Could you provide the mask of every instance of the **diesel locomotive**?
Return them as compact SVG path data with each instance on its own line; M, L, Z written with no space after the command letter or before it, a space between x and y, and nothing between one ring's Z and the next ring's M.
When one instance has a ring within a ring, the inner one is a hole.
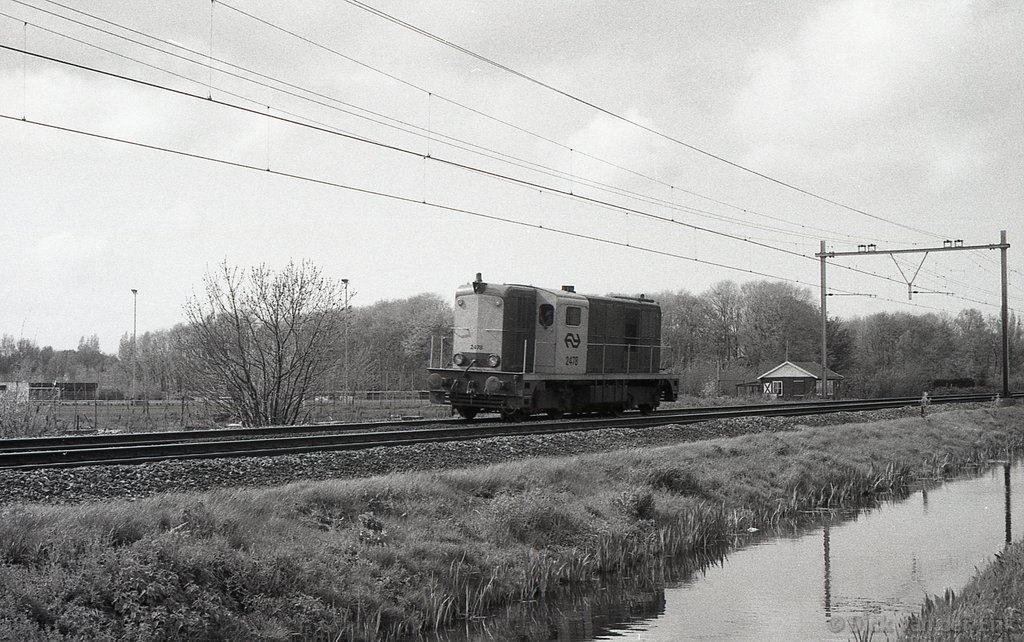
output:
M484 282L478 272L475 280L456 291L451 361L441 367L429 367L428 385L431 402L450 405L462 418L471 419L481 412L499 412L506 420L520 420L540 412L556 418L566 413L617 413L630 409L649 412L662 402L676 400L679 380L661 371L661 306L646 297L607 297L579 295L571 285L557 290L517 284L492 284Z

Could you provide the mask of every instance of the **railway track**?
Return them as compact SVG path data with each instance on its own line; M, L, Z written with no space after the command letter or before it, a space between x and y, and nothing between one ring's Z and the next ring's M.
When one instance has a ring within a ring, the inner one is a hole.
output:
M223 457L266 456L333 450L347 450L518 435L541 434L614 428L638 428L676 423L683 424L726 418L766 416L793 416L901 407L918 405L921 399L908 397L849 401L821 401L667 410L649 414L597 419L566 419L554 421L534 421L512 424L489 420L475 422L427 420L354 424L332 424L157 433L117 434L6 440L0 444L0 469L29 469L94 465L136 464L171 459L198 459ZM940 396L931 398L931 404L965 403L992 400L993 394Z

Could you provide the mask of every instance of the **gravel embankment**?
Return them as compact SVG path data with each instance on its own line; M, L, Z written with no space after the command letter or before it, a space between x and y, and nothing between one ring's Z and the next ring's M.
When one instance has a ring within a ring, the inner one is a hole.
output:
M787 431L802 426L889 420L919 414L918 408L895 409L787 418L756 417L719 420L696 424L634 429L614 429L535 436L497 437L470 441L378 448L356 451L330 452L264 457L159 462L132 466L90 466L78 468L29 471L0 471L0 505L18 503L72 504L107 499L134 499L170 492L200 492L220 488L273 486L297 481L365 477L390 473L476 466L532 457L572 455L628 448L651 447L753 433Z

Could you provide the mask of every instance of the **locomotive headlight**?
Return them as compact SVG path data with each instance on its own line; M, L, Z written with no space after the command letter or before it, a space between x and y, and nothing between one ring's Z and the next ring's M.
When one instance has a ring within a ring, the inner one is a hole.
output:
M495 354L490 354L487 359L487 363L489 367L495 368L499 366L500 362L500 357Z
M465 364L466 358L462 353L458 353L453 356L453 363L457 366L461 366Z

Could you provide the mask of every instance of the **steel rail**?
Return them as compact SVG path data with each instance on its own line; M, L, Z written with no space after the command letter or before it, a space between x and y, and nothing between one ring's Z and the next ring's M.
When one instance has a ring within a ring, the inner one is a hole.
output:
M265 426L257 428L219 428L200 430L178 430L158 432L115 433L74 435L64 435L45 437L18 437L0 440L0 453L11 453L19 451L62 451L74 448L114 446L134 444L181 443L198 441L206 439L222 439L238 437L285 436L300 434L335 432L342 430L354 432L399 426L403 428L443 424L466 425L466 419L416 419L353 423L327 422L286 426ZM798 401L794 402L747 404L739 406L710 406L703 408L657 412L658 416L676 415L680 413L708 413L737 408L756 409L777 408L784 405L805 405L822 401ZM473 421L477 424L501 422L499 418L482 418Z
M439 418L435 419L393 420L355 423L331 422L278 426L226 428L153 432L90 434L0 439L0 453L17 451L54 450L73 448L115 446L130 444L151 444L192 442L208 439L219 439L264 436L284 436L289 434L331 432L342 430L356 431L397 426L416 426L465 423L462 419Z
M0 468L21 470L54 467L74 467L92 465L135 464L172 459L196 459L249 456L267 456L337 450L349 450L494 437L594 430L619 427L637 428L671 424L684 424L726 418L765 416L794 416L910 406L920 404L920 398L891 398L874 400L814 402L676 410L637 416L566 421L530 422L515 424L464 424L451 427L393 431L337 433L333 434L245 439L211 439L189 442L100 445L92 444L45 449L0 451ZM991 400L993 394L938 397L930 399L930 403L940 404Z
M325 422L284 426L249 427L151 432L91 434L0 439L0 453L21 451L62 450L76 448L95 448L128 445L185 443L218 439L285 436L343 431L357 432L399 426L403 428L444 424L465 425L465 419L434 419L394 420L355 423ZM844 402L829 400L796 401L726 406L692 407L684 409L661 410L654 414L659 417L667 418L679 415L710 414L742 408L755 412L765 409L816 407L831 405ZM479 424L500 422L499 418L481 418L474 421ZM917 398L888 398L893 401L915 402ZM947 397L952 400L961 397Z
M304 434L370 431L376 429L400 426L404 429L411 427L451 424L456 425L466 425L466 419L415 419L353 423L327 422L281 426L226 428L195 430L132 433L116 433L0 439L0 452L60 450L112 447L131 445L148 445L198 442L204 440L217 440L260 437L284 437ZM740 408L755 412L766 409L816 407L839 402L814 400L810 401L702 407L658 411L655 415L666 420L678 416L684 419L694 415L705 415L731 411ZM474 424L498 423L502 420L495 417L475 419ZM571 421L575 419L567 417L562 421Z

